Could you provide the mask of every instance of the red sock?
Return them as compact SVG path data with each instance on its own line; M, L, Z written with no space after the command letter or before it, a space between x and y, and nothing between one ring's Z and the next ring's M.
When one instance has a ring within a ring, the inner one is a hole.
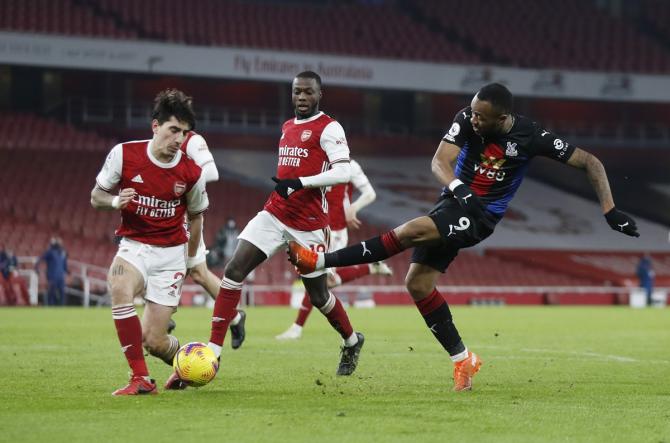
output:
M302 327L305 323L312 310L313 306L310 299L309 294L305 291L301 306L299 309L297 317L295 323L296 324Z
M353 328L341 302L331 293L328 301L320 310L326 317L335 330L346 340L348 338L353 334Z
M237 306L241 297L241 293L242 283L235 282L224 277L217 297L215 301L212 318L211 334L209 342L222 346L229 326L231 322L237 314Z
M148 376L149 374L144 357L142 346L142 327L133 304L125 304L112 307L112 314L120 343L122 349L134 376Z
M370 266L367 264L362 264L360 265L356 265L344 267L336 268L335 271L341 280L341 284L366 276L370 274Z
M400 242L395 233L394 230L392 230L380 236L380 240L385 249L388 254L388 256L392 256L398 253L403 251L405 249L401 246Z
M425 316L433 312L442 305L446 303L444 298L441 293L434 289L428 296L421 300L415 301L416 306L422 315Z

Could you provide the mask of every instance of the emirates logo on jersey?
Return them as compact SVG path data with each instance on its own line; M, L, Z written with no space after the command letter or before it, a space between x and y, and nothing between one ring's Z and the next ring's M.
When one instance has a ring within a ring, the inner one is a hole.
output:
M306 142L311 136L312 135L312 131L310 130L304 130L301 135L301 140L302 142Z
M179 197L185 192L186 188L186 183L179 181L175 182L173 190L175 195Z

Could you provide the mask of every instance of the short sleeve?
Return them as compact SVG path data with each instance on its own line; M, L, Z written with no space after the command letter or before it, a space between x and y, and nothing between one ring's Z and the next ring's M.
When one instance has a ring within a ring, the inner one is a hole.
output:
M354 160L350 160L351 168L351 181L356 189L360 189L370 184L369 180L363 171L359 163Z
M122 144L118 144L109 153L101 170L95 179L98 186L105 191L110 192L117 186L121 179L123 160L123 151Z
M204 176L201 174L198 180L187 194L187 209L190 214L198 214L204 212L208 207L209 203L205 185L206 181Z
M204 137L198 134L193 134L190 138L186 147L186 151L187 155L193 159L198 166L202 167L206 164L214 161L212 154L209 149Z
M462 147L466 143L467 139L472 133L472 127L470 122L471 114L470 108L468 107L460 111L456 114L450 127L443 137L443 141Z
M562 162L566 162L570 158L576 147L563 140L553 133L538 126L534 133L532 141L530 145L531 150L530 154L533 155L548 157Z
M350 152L343 127L337 122L337 121L333 121L327 125L322 132L320 140L320 144L322 148L326 153L330 163L332 164L340 162L349 162L349 158Z

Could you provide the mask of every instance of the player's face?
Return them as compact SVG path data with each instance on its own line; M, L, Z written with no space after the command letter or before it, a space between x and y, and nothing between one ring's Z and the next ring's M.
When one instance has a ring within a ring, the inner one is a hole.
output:
M154 135L153 147L159 155L167 157L173 157L179 150L190 128L188 123L180 121L175 117L171 115L170 119L161 124L156 120L152 120L152 128Z
M471 123L475 132L482 137L493 136L502 132L503 125L507 118L507 114L500 113L490 102L479 100L476 94L471 103L472 114Z
M294 107L295 114L298 119L308 118L318 113L319 104L322 94L319 86L315 79L307 78L295 78L292 85L292 100Z

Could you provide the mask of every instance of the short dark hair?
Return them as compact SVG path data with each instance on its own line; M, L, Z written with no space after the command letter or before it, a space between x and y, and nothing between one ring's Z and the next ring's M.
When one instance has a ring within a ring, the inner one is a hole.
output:
M303 71L295 76L295 78L301 78L314 79L317 83L319 87L320 89L322 85L322 81L320 76L316 73L312 71Z
M173 116L178 120L189 124L190 129L195 129L195 114L192 107L192 97L188 96L181 91L176 89L167 89L158 93L154 101L154 105L151 118L157 120L159 124L163 124Z
M492 104L492 106L500 111L504 114L508 114L512 112L513 108L513 96L507 87L499 83L491 83L484 86L478 91L477 96L479 100L488 102Z

